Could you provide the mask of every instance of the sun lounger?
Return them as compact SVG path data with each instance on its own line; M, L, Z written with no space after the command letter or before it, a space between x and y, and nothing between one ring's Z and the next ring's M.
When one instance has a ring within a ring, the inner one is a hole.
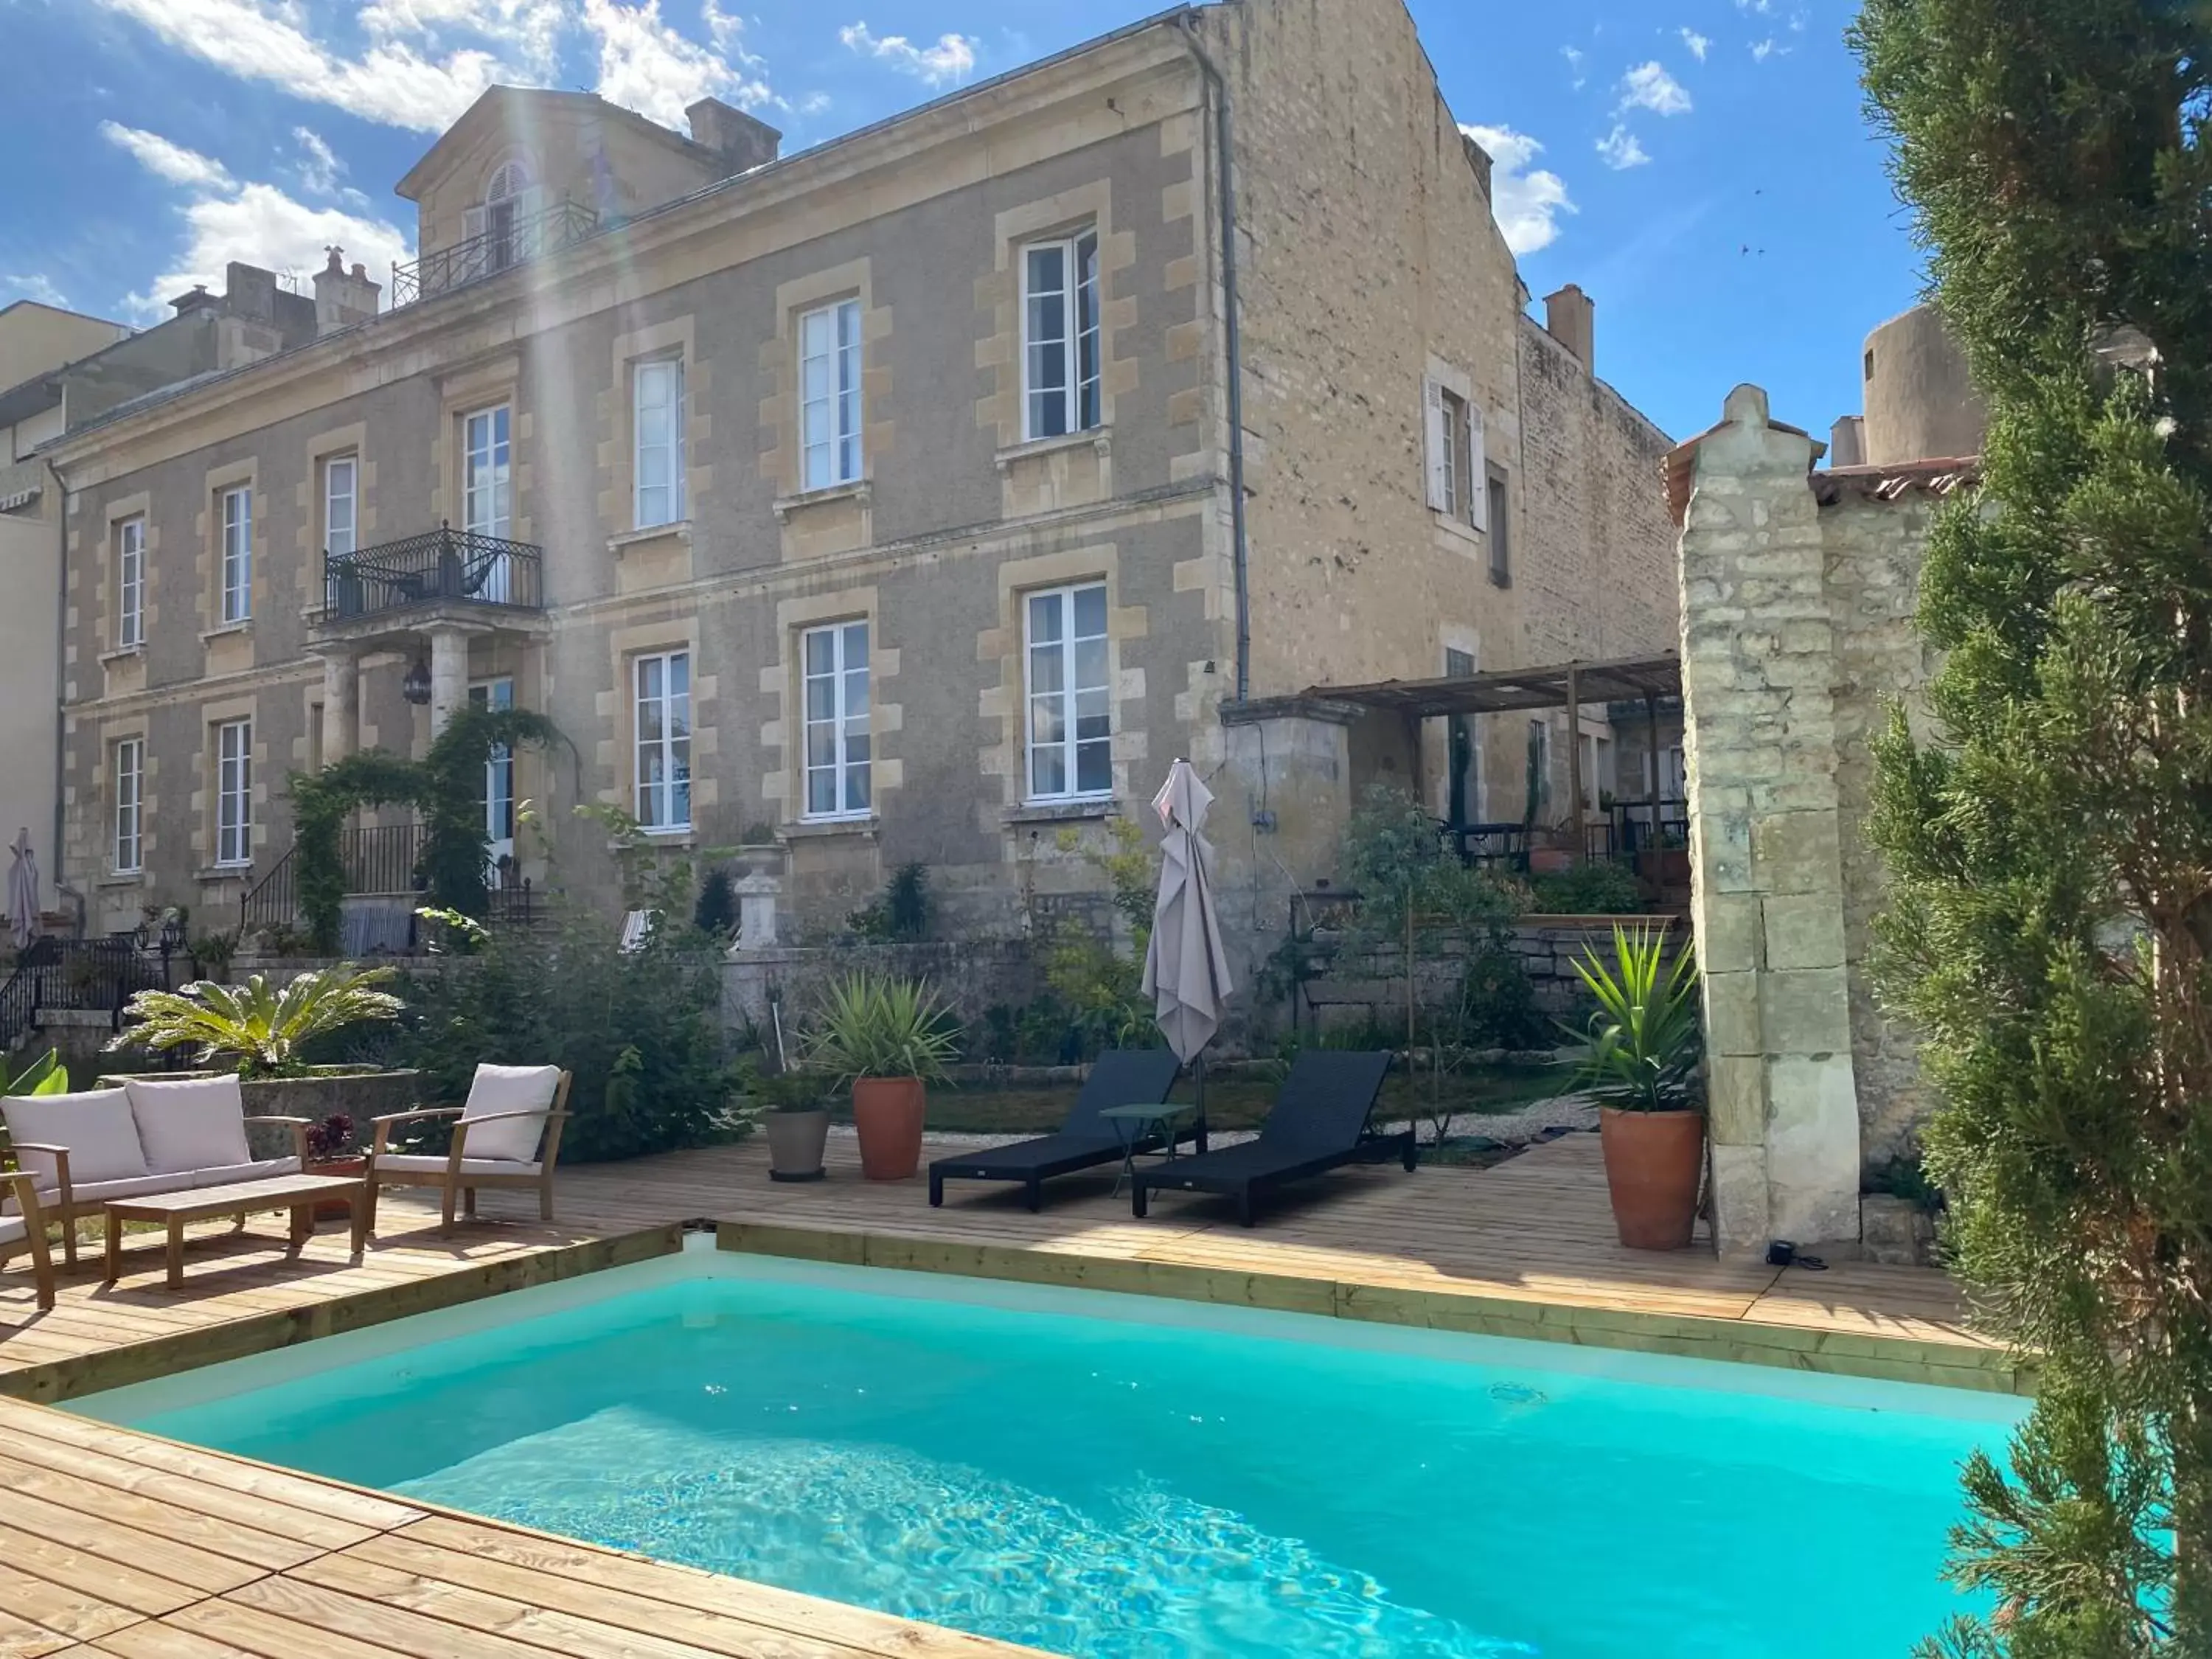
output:
M1122 1160L1126 1150L1121 1131L1097 1114L1115 1106L1157 1103L1164 1101L1180 1066L1174 1053L1164 1050L1110 1050L1099 1056L1060 1130L1057 1133L991 1149L951 1156L933 1161L929 1170L929 1202L940 1206L946 1179L1019 1182L1024 1187L1028 1208L1035 1212L1042 1206L1043 1182L1057 1176ZM1138 1143L1139 1151L1154 1150L1164 1143L1157 1134Z

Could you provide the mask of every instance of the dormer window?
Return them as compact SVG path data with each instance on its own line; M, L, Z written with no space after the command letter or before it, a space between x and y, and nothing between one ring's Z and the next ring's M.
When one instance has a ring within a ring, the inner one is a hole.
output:
M515 156L501 162L493 170L487 185L483 206L466 210L465 239L487 238L483 266L485 271L501 270L530 252L517 244L517 226L526 224L537 211L538 191L527 160Z

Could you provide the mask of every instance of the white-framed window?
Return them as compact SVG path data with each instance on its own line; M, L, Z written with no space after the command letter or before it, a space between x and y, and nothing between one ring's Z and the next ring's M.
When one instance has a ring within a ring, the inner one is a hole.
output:
M870 654L869 623L859 621L807 629L800 636L805 715L805 818L815 819L864 815L871 810Z
M678 650L637 657L634 661L635 768L635 815L641 827L649 830L687 830L691 824L691 760L690 653Z
M512 520L511 452L511 412L509 405L501 404L465 416L463 425L464 528L471 533L509 539Z
M252 721L243 719L222 722L216 727L216 865L224 867L243 867L252 862Z
M804 488L811 490L858 481L863 471L860 306L856 298L808 312L800 319Z
M1094 228L1065 239L1024 246L1022 267L1025 439L1036 440L1096 428L1103 424L1099 260L1098 237Z
M666 358L636 362L633 368L634 526L641 529L678 521L684 516L684 367L680 359Z
M252 557L252 489L241 486L223 489L219 501L222 532L220 617L225 625L245 621L251 617Z
M1097 796L1111 793L1111 712L1107 593L1102 582L1029 593L1025 598L1028 793L1033 801Z
M1427 505L1433 510L1480 532L1487 526L1489 492L1482 483L1487 475L1485 423L1480 406L1433 378L1424 380Z
M113 823L112 864L115 874L137 874L143 867L143 738L134 737L118 739L112 750Z
M136 649L144 643L145 520L143 516L124 520L117 527L117 580L118 585L117 649Z
M325 462L324 545L328 555L343 557L356 551L358 518L358 458L349 454L331 457Z

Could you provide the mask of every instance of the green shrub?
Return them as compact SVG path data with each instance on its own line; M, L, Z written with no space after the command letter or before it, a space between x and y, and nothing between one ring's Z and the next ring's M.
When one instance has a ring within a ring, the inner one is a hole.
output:
M140 1048L160 1051L191 1046L197 1064L234 1065L244 1077L297 1077L333 1068L312 1065L305 1051L309 1044L352 1026L396 1018L402 1006L400 1000L377 988L394 979L397 971L388 967L363 970L347 965L301 974L278 991L264 975L253 975L239 988L199 981L178 991L150 990L137 992L124 1011L128 1026L106 1046L112 1050Z
M1542 914L1585 915L1641 915L1648 907L1640 884L1626 865L1607 860L1587 860L1567 870L1535 877L1532 882L1534 910Z

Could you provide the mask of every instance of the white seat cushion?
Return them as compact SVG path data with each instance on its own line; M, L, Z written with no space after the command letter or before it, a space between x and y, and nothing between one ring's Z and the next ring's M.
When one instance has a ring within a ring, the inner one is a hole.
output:
M203 1079L160 1080L126 1079L125 1085L149 1170L155 1173L173 1173L242 1164L252 1161L246 1135L242 1096L238 1077L234 1074Z
M449 1163L445 1155L388 1154L375 1160L378 1172L427 1176L441 1180ZM527 1162L471 1158L465 1158L460 1167L463 1176L535 1176L540 1173L541 1164L535 1161Z
M71 1179L72 1203L78 1207L101 1203L107 1200L191 1190L193 1184L187 1176L173 1173L158 1175L151 1174L88 1183ZM41 1206L58 1206L59 1191L40 1175L37 1188ZM12 1194L0 1200L0 1208L12 1214L20 1209Z
M0 1247L24 1241L27 1235L26 1224L20 1216L0 1216Z
M146 1176L150 1170L125 1091L118 1088L70 1094L0 1098L0 1118L4 1118L12 1144L56 1144L69 1148L72 1186ZM58 1187L52 1160L33 1152L19 1154L25 1170L37 1177L41 1188Z
M462 1115L465 1120L499 1113L530 1111L542 1114L550 1111L560 1076L557 1066L513 1066L479 1064ZM469 1130L464 1149L471 1158L523 1163L536 1157L545 1120L543 1116L514 1118Z
M300 1164L296 1158L281 1158L192 1170L187 1176L191 1188L202 1188L301 1174Z

